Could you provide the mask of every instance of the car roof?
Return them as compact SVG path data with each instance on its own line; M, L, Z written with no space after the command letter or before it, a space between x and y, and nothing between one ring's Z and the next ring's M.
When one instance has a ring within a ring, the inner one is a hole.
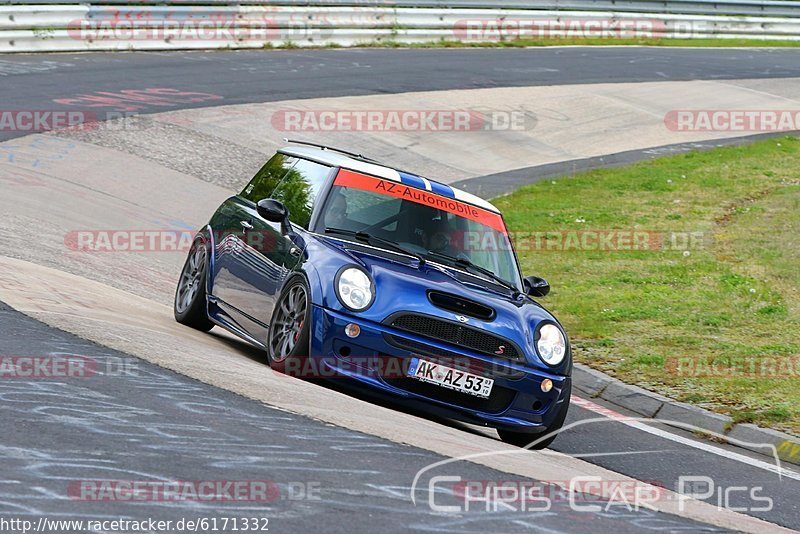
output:
M421 176L392 168L369 160L352 157L334 150L308 146L287 146L279 150L280 153L312 160L325 164L355 171L402 183L409 186L428 191L464 202L500 214L499 210L489 202L475 195L443 183L431 180Z

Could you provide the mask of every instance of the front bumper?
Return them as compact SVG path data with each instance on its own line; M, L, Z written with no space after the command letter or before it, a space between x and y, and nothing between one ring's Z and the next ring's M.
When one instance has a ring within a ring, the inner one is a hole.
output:
M565 402L570 378L545 372L534 368L525 363L496 359L445 343L440 343L382 324L362 320L357 317L318 306L312 306L311 356L324 376L347 377L349 382L369 386L368 392L399 401L405 405L439 415L472 423L521 432L537 433L547 429ZM490 397L485 399L423 382L405 375L412 357L419 357L493 379L494 385ZM360 334L353 340L345 334L345 326L355 322L360 328ZM541 383L546 377L553 381L553 388L547 393L541 392Z

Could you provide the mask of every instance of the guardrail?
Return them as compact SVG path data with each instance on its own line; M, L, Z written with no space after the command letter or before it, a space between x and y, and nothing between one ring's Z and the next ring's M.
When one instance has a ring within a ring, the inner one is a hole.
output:
M29 0L23 3L0 3L0 52L39 52L52 51L256 48L275 46L344 46L389 41L409 44L443 40L469 42L499 41L520 38L598 37L612 39L622 37L647 38L738 38L800 40L800 2L739 0L549 0L543 10L530 1L504 0L487 8L486 0L456 0L440 2L422 0L364 1L315 1L312 6L305 2L289 0L266 4L252 0L225 1L221 0L172 0L164 5L165 0L127 0L125 5L117 5L124 0L100 0L87 3L65 0L56 5Z
M281 6L322 7L399 7L453 9L502 9L592 11L604 11L654 13L692 14L796 16L800 7L796 1L789 0L585 0L411 0L238 0L96 0L89 2L85 0L59 0L57 4L130 5L228 5L249 4ZM0 4L20 5L53 4L53 0L2 0Z

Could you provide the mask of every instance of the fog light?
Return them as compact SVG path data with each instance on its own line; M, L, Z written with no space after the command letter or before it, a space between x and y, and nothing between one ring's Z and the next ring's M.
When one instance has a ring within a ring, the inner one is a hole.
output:
M345 332L348 337L352 338L356 338L360 333L360 326L354 323L349 323L345 328Z
M552 380L548 379L544 379L541 383L540 387L542 391L546 393L550 391L552 389L553 385L553 384Z

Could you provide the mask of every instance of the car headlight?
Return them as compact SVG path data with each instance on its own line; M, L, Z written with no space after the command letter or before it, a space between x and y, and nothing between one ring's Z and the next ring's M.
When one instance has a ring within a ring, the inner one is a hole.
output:
M340 302L347 308L353 311L362 311L370 306L374 298L373 284L367 273L357 267L348 267L339 272L336 282L336 289Z
M554 324L548 323L539 328L539 335L536 344L537 351L541 358L549 365L554 366L560 364L563 360L566 354L566 341L564 336L560 329Z

